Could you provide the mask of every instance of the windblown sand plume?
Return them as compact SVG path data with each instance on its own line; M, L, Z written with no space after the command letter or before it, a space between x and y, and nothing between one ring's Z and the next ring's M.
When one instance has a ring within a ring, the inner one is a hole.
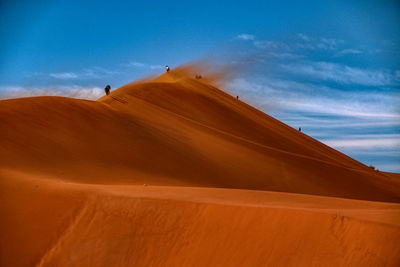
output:
M0 266L309 266L400 266L400 184L398 175L378 172L261 112L212 85L223 73L195 78L196 72L190 67L181 67L153 79L128 84L95 101L58 97L41 97L0 100L0 179L1 183Z

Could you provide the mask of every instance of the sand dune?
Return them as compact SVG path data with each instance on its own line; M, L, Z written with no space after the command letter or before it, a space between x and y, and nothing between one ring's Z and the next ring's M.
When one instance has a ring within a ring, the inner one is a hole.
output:
M376 171L259 111L211 85L207 79L194 79L191 70L180 68L154 79L129 84L96 101L90 101L59 97L41 97L0 100L0 139L1 215L1 265L8 266L240 266L339 266L397 266L400 262L400 181L396 175Z

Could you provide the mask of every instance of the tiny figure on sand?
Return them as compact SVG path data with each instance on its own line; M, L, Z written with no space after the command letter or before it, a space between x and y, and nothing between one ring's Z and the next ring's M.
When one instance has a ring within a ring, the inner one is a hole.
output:
M111 86L109 85L108 84L105 88L105 92L107 96L109 95L111 90Z
M165 67L167 74L170 70L170 68L167 64Z

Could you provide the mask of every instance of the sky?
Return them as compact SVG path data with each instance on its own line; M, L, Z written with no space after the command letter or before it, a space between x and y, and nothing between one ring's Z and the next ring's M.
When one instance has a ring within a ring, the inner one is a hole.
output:
M109 83L113 89L136 79L152 74L161 74L165 65L176 66L195 60L207 58L214 62L239 70L224 89L272 116L328 145L364 163L385 171L400 172L400 1L340 1L202 1L198 2L178 1L48 1L1 0L0 5L0 99L34 95L63 95L81 98L95 99L102 95L104 86Z

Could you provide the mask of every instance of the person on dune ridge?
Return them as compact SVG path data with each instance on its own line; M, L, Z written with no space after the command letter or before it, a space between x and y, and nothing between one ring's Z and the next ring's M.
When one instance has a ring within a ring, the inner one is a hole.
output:
M167 74L170 70L170 68L167 64L165 67Z
M111 90L111 86L109 85L107 85L104 90L105 90L106 95L108 96L109 95Z

